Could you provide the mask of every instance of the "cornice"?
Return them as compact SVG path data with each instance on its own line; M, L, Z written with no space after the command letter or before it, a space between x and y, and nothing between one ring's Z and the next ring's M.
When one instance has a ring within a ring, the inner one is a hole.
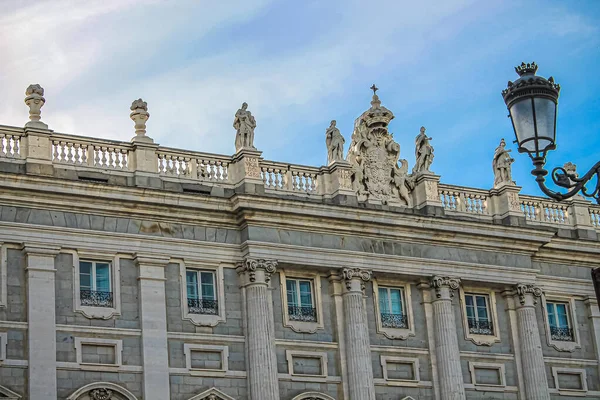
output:
M242 253L247 256L257 258L276 258L280 264L302 265L308 267L328 267L334 269L340 267L367 269L372 270L375 276L379 273L400 274L408 276L420 277L443 274L451 271L452 275L473 282L492 282L500 284L535 283L539 271L534 269L473 263L436 259L380 254L334 249L306 247L294 245L274 244L250 241L246 241L241 246Z
M540 248L538 252L533 256L532 261L561 263L576 266L591 268L600 267L600 242L568 239L557 237Z

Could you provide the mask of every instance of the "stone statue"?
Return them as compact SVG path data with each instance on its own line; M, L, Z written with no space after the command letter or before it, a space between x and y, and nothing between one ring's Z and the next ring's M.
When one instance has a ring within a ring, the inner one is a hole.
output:
M494 187L497 188L504 184L508 184L513 185L511 169L511 165L515 160L508 154L512 151L505 148L506 144L504 139L502 139L499 145L496 149L494 155L492 165L494 173L495 178L494 183Z
M417 136L415 140L416 147L415 150L415 165L413 169L413 174L417 174L423 172L431 172L429 169L433 161L434 157L434 151L433 146L428 142L433 139L425 134L426 128L421 126L420 132Z
M352 187L356 191L359 202L370 201L382 204L390 204L411 206L410 185L408 174L408 165L406 160L399 160L400 154L400 145L394 141L392 134L388 132L388 124L394 117L393 113L382 105L376 93L378 88L372 85L373 95L370 108L366 111L355 121L351 144L348 151L347 160L352 165Z
M345 140L339 130L336 126L336 121L332 120L330 125L326 132L326 143L328 151L328 164L329 164L335 161L339 161L344 160L343 151Z
M393 190L394 194L401 198L406 202L408 207L412 207L412 199L409 193L407 186L413 189L412 182L408 176L408 162L404 159L399 160L401 166L396 165L394 168L392 181L394 186L393 185Z
M254 130L256 127L256 120L247 109L248 105L245 101L237 112L236 111L233 127L237 130L235 145L237 151L246 148L256 150L253 143L254 139Z

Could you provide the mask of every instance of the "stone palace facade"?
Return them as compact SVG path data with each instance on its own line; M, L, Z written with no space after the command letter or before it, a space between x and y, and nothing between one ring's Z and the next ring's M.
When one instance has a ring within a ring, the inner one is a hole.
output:
M411 170L387 128L394 115L381 104L374 85L371 106L356 120L346 155L344 138L333 120L325 135L328 165L314 167L267 161L254 146L255 119L245 103L234 116L236 154L230 157L158 146L146 133L148 106L142 99L133 102L130 115L135 124L135 137L128 143L53 132L41 119L44 90L32 84L25 94L31 117L24 127L0 126L0 399L137 400L262 400L543 399L600 398L600 314L589 272L600 260L600 208L580 198L559 203L523 194L511 178L511 157L502 140L492 157L491 190L444 185L432 170L434 150L424 127L415 138L416 163Z

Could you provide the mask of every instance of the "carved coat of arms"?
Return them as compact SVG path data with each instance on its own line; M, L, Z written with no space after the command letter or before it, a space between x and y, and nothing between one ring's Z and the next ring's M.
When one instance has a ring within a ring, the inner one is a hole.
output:
M352 180L354 188L357 192L359 201L375 200L385 204L396 204L412 206L409 191L411 184L408 174L408 163L404 160L400 160L400 145L394 141L392 136L388 131L388 123L395 117L391 111L382 106L378 96L374 93L370 109L366 111L356 120L347 159L352 166L353 170Z

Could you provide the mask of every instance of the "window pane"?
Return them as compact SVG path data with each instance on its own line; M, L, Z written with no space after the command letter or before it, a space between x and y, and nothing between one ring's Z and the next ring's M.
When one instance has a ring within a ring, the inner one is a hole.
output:
M295 280L287 279L286 282L287 296L288 306L298 306L298 299L296 282Z
M465 300L467 307L471 306L472 308L473 304L473 296L469 295L465 295Z
M201 283L204 284L208 284L213 285L214 281L214 274L211 272L201 272Z
M480 307L486 307L486 298L483 296L476 296L477 306Z
M81 261L80 264L80 273L83 274L91 274L92 264L91 262L83 261Z
M467 318L470 319L475 319L475 315L474 308L472 305L467 305L466 308L467 314Z
M110 284L110 268L109 264L105 263L96 263L96 291L109 292L111 291Z
M401 291L397 289L391 289L390 291L392 314L402 314Z
M477 309L478 315L478 319L481 320L488 320L488 315L487 308L483 307L478 307Z
M551 326L557 326L556 323L556 319L554 311L554 304L552 303L547 303L547 309L549 324Z
M390 313L389 304L388 294L388 290L384 288L379 288L379 301L380 313L384 314L388 314Z
M198 291L197 272L195 271L186 271L187 291L187 297L190 299L198 299Z
M80 289L85 290L91 290L91 275L88 273L80 273Z
M300 290L300 306L303 307L312 307L313 305L312 301L311 282L307 281L301 281L299 282Z
M566 304L556 304L558 326L563 327L569 327L569 322L568 313L567 309Z

